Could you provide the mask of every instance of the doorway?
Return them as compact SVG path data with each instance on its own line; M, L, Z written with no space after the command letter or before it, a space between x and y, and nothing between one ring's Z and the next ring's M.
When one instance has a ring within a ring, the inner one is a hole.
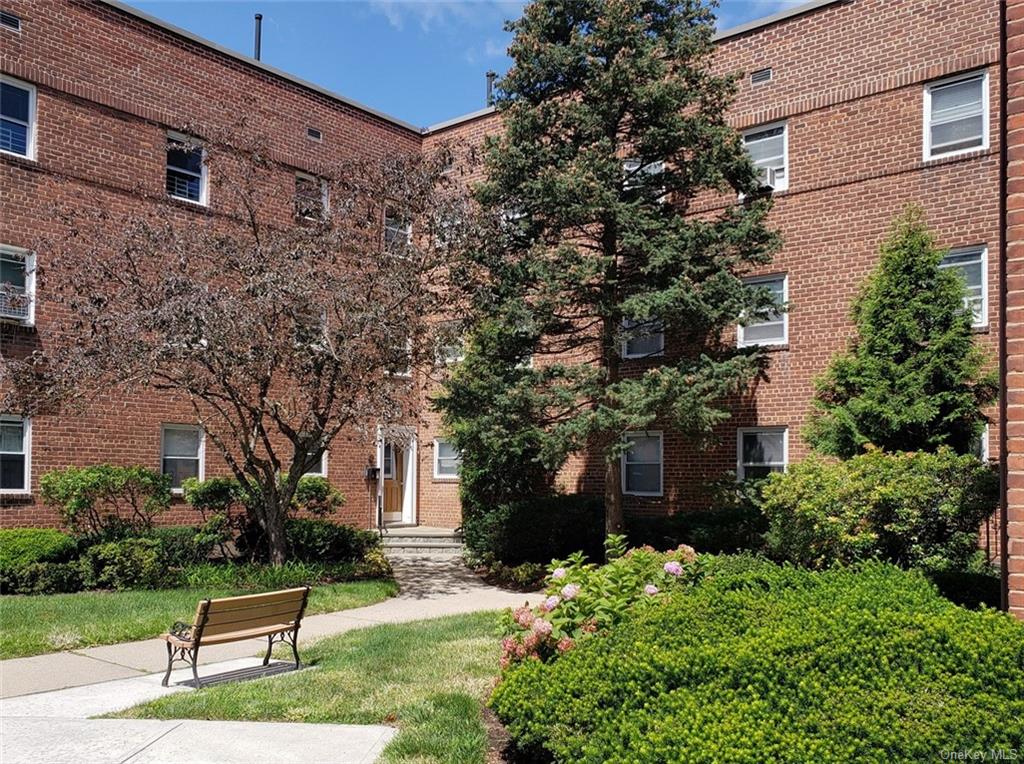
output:
M416 521L416 506L417 442L415 430L403 426L380 431L377 446L377 463L380 468L378 486L378 500L382 508L382 514L384 525L395 524L414 525Z

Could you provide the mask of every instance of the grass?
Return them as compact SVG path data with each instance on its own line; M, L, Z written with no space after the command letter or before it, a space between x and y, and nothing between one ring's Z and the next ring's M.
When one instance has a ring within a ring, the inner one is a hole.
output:
M85 592L50 595L6 595L0 598L0 660L70 649L150 638L162 633L176 620L191 622L198 599L252 593L231 589L181 589L110 592ZM368 605L395 595L398 586L391 580L367 580L316 586L311 593L307 614L329 612Z
M499 647L495 613L474 613L406 624L378 626L359 630L318 642L303 652L312 669L261 680L215 686L193 692L175 694L122 712L116 716L134 718L240 720L366 724L397 724L399 733L384 750L383 761L398 762L470 764L484 761L488 738L481 714L483 701L498 670Z

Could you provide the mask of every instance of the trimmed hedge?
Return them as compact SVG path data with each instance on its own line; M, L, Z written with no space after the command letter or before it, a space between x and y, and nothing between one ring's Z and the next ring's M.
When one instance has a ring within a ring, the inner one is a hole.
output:
M604 523L603 500L589 496L556 494L497 505L490 510L467 513L463 521L463 539L468 551L480 559L498 561L507 566L516 566L525 563L548 563L555 559L565 558L576 552L583 552L589 559L603 559Z
M48 529L21 528L0 530L0 593L33 593L51 591L74 591L81 586L76 564L65 562L74 557L77 550L77 542L68 535L56 530Z
M815 572L745 562L746 572L711 574L695 589L641 605L613 629L592 636L552 662L527 661L510 667L490 702L524 754L536 761L624 763L722 761L737 762L880 761L911 762L938 759L943 751L1020 749L1024 736L1024 626L1003 613L964 610L943 599L922 575L874 562L856 568Z

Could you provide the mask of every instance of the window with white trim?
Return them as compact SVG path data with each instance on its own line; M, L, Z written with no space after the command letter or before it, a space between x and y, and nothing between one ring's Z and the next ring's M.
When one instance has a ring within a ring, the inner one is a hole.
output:
M955 155L970 151L987 148L989 143L989 119L988 72L977 72L945 79L926 85L924 91L924 160Z
M649 184L658 182L665 170L665 163L661 159L643 165L640 159L630 158L623 161L623 190L628 192L645 188ZM660 200L665 194L664 187L659 183L655 188L656 194Z
M309 220L321 220L326 217L329 206L329 187L326 179L320 179L304 173L296 173L295 202L295 213L297 218Z
M987 325L988 308L987 303L987 283L986 274L987 250L985 246L979 246L952 250L943 258L940 267L956 269L962 277L966 288L965 307L972 314L972 322L975 327L983 327Z
M32 85L8 78L3 76L0 80L0 152L21 156L30 159L35 159L36 111L36 89Z
M773 472L784 472L788 462L788 430L784 427L772 427L770 428L747 428L738 430L737 445L737 476L739 480L764 478Z
M447 441L440 439L434 439L434 479L458 479L461 464L461 455L455 447Z
M983 462L988 462L990 458L990 449L989 445L990 433L990 425L986 423L982 432L974 439L971 449L971 453Z
M29 419L4 415L0 417L0 493L28 493L30 489L30 443L31 423Z
M202 480L204 476L204 435L202 429L196 426L167 424L162 427L161 469L162 473L171 477L172 490L180 493L184 479L193 477Z
M325 450L321 455L318 465L304 474L308 476L322 477L327 478L327 451Z
M168 141L166 169L166 193L173 198L206 205L207 200L207 176L203 148L184 136L171 134Z
M661 432L642 432L640 433L626 433L623 438L629 445L628 450L623 453L621 458L622 480L622 490L624 494L644 496L661 496L663 492L663 440Z
M662 355L664 351L664 336L663 325L658 319L642 320L624 319L622 325L623 339L621 347L621 356L626 359L636 359Z
M391 210L386 210L384 224L384 245L386 251L395 254L401 254L410 246L412 239L412 222L402 218L395 212Z
M383 448L382 479L393 479L395 474L395 466L394 449L393 444L389 442L385 442Z
M744 322L737 327L737 342L740 347L787 344L788 340L788 312L781 309L788 301L788 277L784 275L748 278L744 282L750 289L765 289L769 291L777 307L765 309Z
M757 170L763 184L769 186L776 191L787 190L789 181L788 166L788 126L785 122L758 127L744 132L742 137L744 146Z
M28 326L34 324L35 290L35 255L26 250L6 245L0 245L0 320L14 321Z

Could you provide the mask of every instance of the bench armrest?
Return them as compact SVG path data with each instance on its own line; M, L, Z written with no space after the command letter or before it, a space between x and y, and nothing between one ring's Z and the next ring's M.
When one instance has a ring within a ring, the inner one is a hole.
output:
M175 621L168 631L170 635L182 641L191 641L193 634L193 626L180 621Z

